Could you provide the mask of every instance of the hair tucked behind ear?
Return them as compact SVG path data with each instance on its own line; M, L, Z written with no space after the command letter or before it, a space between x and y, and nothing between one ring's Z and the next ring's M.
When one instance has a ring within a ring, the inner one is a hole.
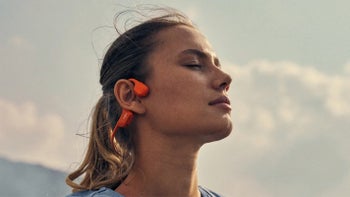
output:
M106 54L103 61L100 73L100 82L102 86L103 94L95 106L92 118L91 133L87 152L83 161L79 168L67 176L66 183L73 188L73 191L88 190L98 189L102 187L116 188L125 179L133 165L135 157L133 148L132 137L133 132L126 129L119 129L116 136L117 140L117 144L110 144L109 136L121 113L121 109L114 95L113 90L115 83L120 79L135 78L143 82L147 77L149 70L147 64L147 57L157 45L157 41L156 34L162 30L173 26L180 25L193 26L187 17L172 9L157 9L156 11L166 11L166 14L161 16L150 19L130 29L119 36L112 44ZM83 175L82 181L79 184L73 181Z

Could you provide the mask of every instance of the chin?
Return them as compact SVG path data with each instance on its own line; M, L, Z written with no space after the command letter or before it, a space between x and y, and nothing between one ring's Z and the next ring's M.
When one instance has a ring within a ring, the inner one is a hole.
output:
M207 143L221 140L227 137L231 134L233 127L232 122L230 122L226 124L221 124L220 127L216 127L216 128L211 130L207 137L206 141Z

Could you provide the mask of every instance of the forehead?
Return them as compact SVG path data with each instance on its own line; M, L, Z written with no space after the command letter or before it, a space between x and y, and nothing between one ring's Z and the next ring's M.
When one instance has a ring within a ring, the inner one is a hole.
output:
M156 35L157 45L156 49L157 53L169 54L175 55L180 53L188 49L195 49L210 54L214 54L210 45L210 44L203 34L199 32L196 28L183 25L176 25L178 26L171 27L161 31Z

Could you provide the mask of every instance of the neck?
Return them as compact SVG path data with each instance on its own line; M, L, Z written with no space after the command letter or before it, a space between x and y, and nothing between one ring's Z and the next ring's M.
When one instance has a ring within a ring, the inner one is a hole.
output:
M146 140L138 141L135 152L136 156L135 163L126 180L118 187L116 191L127 197L136 196L142 196L146 197L151 196L173 196L196 197L201 196L198 190L197 173L197 167L196 165L199 146L195 147L192 145L188 146L189 143L179 143L184 145L179 146L178 141L173 139L167 140L158 138L151 140Z

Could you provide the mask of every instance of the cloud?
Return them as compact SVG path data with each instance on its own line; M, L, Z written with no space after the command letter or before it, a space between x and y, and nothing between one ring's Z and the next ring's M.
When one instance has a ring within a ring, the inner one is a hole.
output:
M332 188L328 191L326 191L323 195L319 195L323 197L341 196L348 196L349 193L350 195L350 189L349 185L350 181L350 173L348 173L344 178L341 184L340 184L334 188Z
M62 159L60 151L64 151L65 137L64 133L65 129L63 118L59 115L54 113L40 114L37 107L33 102L17 103L0 98L0 154L11 159L25 161L33 163L38 163L53 167L62 167L64 162Z
M224 177L226 183L224 188L214 182L208 181L207 183L228 196L242 193L245 197L244 192L250 192L247 185L249 185L250 190L262 191L265 196L319 196L325 192L350 194L344 185L349 185L350 161L348 154L350 147L349 137L350 103L350 78L346 73L330 74L320 71L313 67L286 61L276 62L262 60L249 62L245 65L229 64L225 69L232 75L233 79L230 90L230 96L233 109L234 133L222 142L204 149L200 165L209 165L203 167L206 173L212 169L208 166L221 166L215 172L217 177ZM240 184L244 185L240 189L236 186Z
M199 11L196 7L197 6L190 5L192 6L188 6L184 9L184 13L186 13L186 14L192 21L196 21L199 17L201 13Z
M23 50L34 50L34 45L31 43L26 39L22 36L17 35L13 35L9 38L8 39L8 45L11 47Z
M236 183L233 184L231 188L230 186L230 191L228 191L226 192L230 194L230 196L252 197L255 196L264 197L268 197L272 196L269 192L264 189L260 183L256 182L256 181L254 178L245 176L238 176L237 179Z
M349 61L345 64L344 69L345 73L350 74L350 61Z

